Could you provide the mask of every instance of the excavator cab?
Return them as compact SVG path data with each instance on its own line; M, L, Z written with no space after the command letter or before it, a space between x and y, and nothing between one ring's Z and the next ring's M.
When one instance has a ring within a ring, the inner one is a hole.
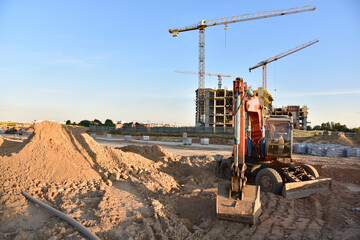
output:
M291 117L287 116L271 116L266 119L265 149L265 152L267 157L292 158L293 134L293 121Z

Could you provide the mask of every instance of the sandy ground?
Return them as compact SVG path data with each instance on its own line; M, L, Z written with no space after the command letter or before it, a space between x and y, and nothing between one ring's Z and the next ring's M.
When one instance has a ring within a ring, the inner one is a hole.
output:
M68 128L59 130L58 138L52 137L48 138L46 134L41 134L22 145L14 142L4 141L0 147L0 239L78 239L85 238L66 222L52 215L30 202L20 195L20 191L26 191L79 221L102 239L297 239L360 239L360 212L354 209L360 207L360 159L319 157L304 155L295 155L294 159L301 162L313 164L319 171L322 177L333 177L331 193L316 194L307 198L289 200L270 193L261 193L262 213L257 224L253 226L240 223L218 220L215 213L215 205L217 184L220 180L214 176L215 154L231 155L228 149L204 149L185 146L124 146L130 144L125 142L118 145L102 142L106 147L99 145L83 133ZM61 165L50 165L51 161L64 161L71 174L63 172L68 178L64 179L55 172L46 170L47 165L56 170L63 169ZM83 165L82 170L71 170L70 162ZM33 164L33 168L21 161L19 156ZM24 167L30 170L20 172ZM41 160L35 161L31 156ZM41 170L48 175L40 174ZM113 147L121 147L120 151ZM44 128L41 133L47 133ZM58 154L60 159L54 159ZM3 149L5 143L7 151ZM31 178L32 174L38 177Z

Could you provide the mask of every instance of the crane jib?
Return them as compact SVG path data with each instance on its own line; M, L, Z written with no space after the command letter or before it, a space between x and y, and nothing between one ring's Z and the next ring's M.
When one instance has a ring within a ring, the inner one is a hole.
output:
M211 26L222 25L226 24L239 22L244 21L254 20L264 18L279 16L283 16L283 15L299 13L308 11L312 11L316 10L316 6L314 5L310 5L308 6L298 7L294 8L278 10L265 11L235 16L223 18L208 20L202 20L194 24L187 26L178 28L170 29L169 30L170 33L177 32L181 32L194 30Z

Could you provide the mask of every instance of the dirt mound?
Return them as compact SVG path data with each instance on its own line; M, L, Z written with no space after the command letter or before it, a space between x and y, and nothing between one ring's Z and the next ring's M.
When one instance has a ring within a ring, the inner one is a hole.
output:
M3 144L4 140L2 136L0 136L0 148L2 144Z
M71 128L63 126L57 123L46 121L35 125L35 130L34 134L21 144L16 144L7 147L6 152L11 156L4 156L1 160L1 170L5 170L5 177L11 178L15 177L27 179L35 179L45 181L54 181L58 182L66 180L88 180L99 179L100 175L94 169L96 164L91 157L88 152L91 148L86 144L87 134L80 128Z
M346 137L344 133L338 132L332 132L332 134L330 135L318 135L313 137L306 141L304 142L309 143L328 144L337 144L345 146L354 146L354 144L350 139Z
M139 154L144 157L155 161L168 161L168 159L173 158L174 158L173 154L164 149L162 149L159 145L147 146L141 146L130 145L119 148L115 148L121 150L125 152L131 152Z
M6 149L0 149L4 154L0 161L0 171L5 174L0 175L0 183L5 181L7 186L17 183L15 188L18 192L25 189L29 186L33 186L35 182L50 183L55 183L59 184L65 182L77 181L84 182L102 179L109 184L121 178L127 178L129 173L136 174L141 174L140 179L145 178L149 173L162 164L154 165L152 161L138 154L128 152L128 153L108 147L104 147L92 139L82 127L64 126L57 123L45 121L35 125L35 133L25 141L18 143L9 142ZM173 187L173 181L166 182L167 176L161 176L160 172L151 173L152 181L148 182L148 187L152 189L162 187L167 190ZM164 151L159 147L154 146L143 150L139 149L136 150L154 159L163 159L171 157L171 154Z

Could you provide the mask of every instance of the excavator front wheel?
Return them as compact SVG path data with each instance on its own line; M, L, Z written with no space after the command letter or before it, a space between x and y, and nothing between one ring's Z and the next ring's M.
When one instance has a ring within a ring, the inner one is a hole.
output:
M265 168L261 170L256 174L256 185L260 186L261 190L262 191L267 192L271 192L275 194L279 194L282 191L283 183L282 179L280 175L275 169L269 168Z

